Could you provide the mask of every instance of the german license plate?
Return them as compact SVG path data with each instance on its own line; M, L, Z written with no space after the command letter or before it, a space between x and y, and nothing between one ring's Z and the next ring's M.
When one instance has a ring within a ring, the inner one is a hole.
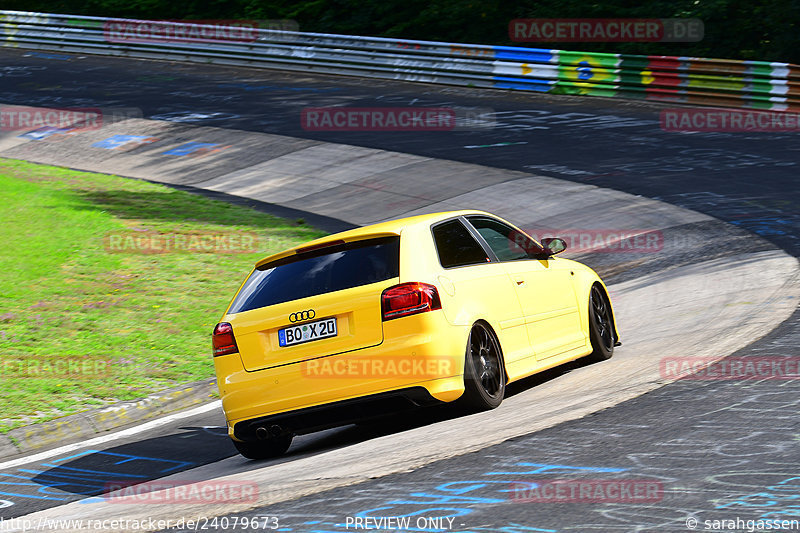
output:
M278 331L279 343L280 347L285 347L326 338L334 337L338 335L336 318L327 318L320 320L283 328Z

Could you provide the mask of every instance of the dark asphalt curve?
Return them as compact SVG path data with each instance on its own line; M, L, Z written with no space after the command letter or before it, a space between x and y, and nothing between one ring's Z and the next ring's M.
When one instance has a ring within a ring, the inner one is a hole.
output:
M262 70L136 60L0 51L0 103L53 107L93 107L131 109L143 117L270 133L416 154L548 175L656 198L715 216L761 235L797 256L800 251L800 187L797 172L800 155L800 133L678 133L661 130L659 111L672 107L602 98L552 97L532 93L470 89L330 76L289 74ZM312 131L304 129L301 120L303 109L342 105L365 108L407 107L418 110L428 107L452 108L460 118L482 111L493 112L487 124L465 119L453 132L360 132Z
M209 66L8 51L0 53L0 103L55 107L135 107L146 118L190 121L205 125L271 133L379 148L537 173L656 198L715 216L759 235L795 256L800 255L800 198L797 133L673 133L659 128L659 107L643 103L480 90ZM699 519L698 531L734 531L723 524L706 528L703 519L800 518L797 490L800 425L797 420L798 382L790 380L678 382L610 409L472 454L436 463L412 473L400 474L258 510L254 515L278 516L282 527L295 531L346 531L348 518L410 515L417 530L492 531L687 531L687 516ZM303 108L344 105L356 107L452 107L461 115L491 109L495 122L488 126L464 123L454 132L314 132L303 129L300 118ZM513 482L538 483L549 480L658 481L661 491L655 500L644 502L535 502ZM769 336L734 355L743 358L800 356L800 314L796 313ZM318 446L334 446L365 437L365 433L346 428ZM164 459L170 448L149 446L146 439L133 439L125 453L139 453L139 446ZM415 518L447 515L454 522L417 524ZM205 463L231 453L197 451Z

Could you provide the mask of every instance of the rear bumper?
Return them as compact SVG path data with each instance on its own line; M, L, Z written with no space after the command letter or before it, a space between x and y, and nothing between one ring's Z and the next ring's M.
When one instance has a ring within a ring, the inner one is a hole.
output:
M230 435L240 440L249 440L253 423L278 425L299 433L346 424L353 421L378 415L383 411L393 411L455 400L463 393L463 363L469 328L449 325L441 311L435 311L384 322L384 340L380 345L252 372L244 370L239 353L214 358L217 380Z
M288 412L269 416L251 419L236 423L233 427L233 436L240 441L257 441L256 431L257 427L266 427L279 426L281 432L299 434L308 433L369 419L412 410L416 408L441 404L423 387L414 387L395 391L376 394Z

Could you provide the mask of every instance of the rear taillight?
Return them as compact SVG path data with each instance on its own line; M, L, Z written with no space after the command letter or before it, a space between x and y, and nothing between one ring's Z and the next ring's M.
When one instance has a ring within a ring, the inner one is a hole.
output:
M239 352L236 343L231 324L224 322L216 325L212 334L212 341L213 353L214 357Z
M381 298L382 316L384 321L434 310L441 309L441 302L436 287L427 283L415 282L407 282L389 288L383 291Z

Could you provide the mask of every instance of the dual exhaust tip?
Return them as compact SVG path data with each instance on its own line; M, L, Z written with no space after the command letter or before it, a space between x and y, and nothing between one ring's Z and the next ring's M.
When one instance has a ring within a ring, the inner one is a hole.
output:
M273 438L278 438L288 432L281 427L281 426L275 424L268 426L260 426L256 428L255 433L257 439L261 441L265 441Z

